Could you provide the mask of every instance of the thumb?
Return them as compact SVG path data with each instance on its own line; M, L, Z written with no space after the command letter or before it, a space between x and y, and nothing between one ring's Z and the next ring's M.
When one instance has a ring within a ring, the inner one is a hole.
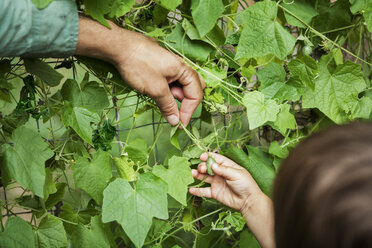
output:
M158 95L153 97L164 117L168 122L170 125L174 126L178 124L179 122L179 110L176 102L174 97L171 92L167 83L167 88L166 88L162 91Z
M239 179L240 173L240 171L235 168L229 166L225 166L217 164L218 163L213 163L212 165L212 169L216 175L218 175L228 180L235 180Z

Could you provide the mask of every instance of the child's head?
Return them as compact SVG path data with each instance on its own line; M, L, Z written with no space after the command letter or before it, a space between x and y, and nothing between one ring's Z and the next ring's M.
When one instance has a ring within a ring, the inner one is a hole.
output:
M284 162L278 173L274 189L275 228L277 248L312 248L323 247L328 248L341 247L372 247L372 125L356 123L348 125L332 127L311 136L295 148Z

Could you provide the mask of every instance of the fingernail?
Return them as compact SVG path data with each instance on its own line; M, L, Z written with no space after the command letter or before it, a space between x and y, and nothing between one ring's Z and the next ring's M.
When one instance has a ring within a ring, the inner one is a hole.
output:
M213 169L217 169L218 168L218 164L217 163L213 163L212 165Z
M169 115L171 116L167 116L166 118L169 124L173 126L176 126L179 122L179 118L175 115Z

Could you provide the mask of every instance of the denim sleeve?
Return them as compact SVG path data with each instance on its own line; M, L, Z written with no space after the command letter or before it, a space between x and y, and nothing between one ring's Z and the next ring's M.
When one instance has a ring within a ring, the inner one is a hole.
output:
M39 9L29 0L0 0L0 57L12 57L16 56L31 57L54 57L58 58L67 57L73 55L76 49L78 36L78 16L76 4L73 0L55 0L44 9Z

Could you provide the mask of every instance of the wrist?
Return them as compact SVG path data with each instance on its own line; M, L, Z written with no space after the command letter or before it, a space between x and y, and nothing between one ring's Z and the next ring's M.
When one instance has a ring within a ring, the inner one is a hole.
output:
M108 21L112 29L110 29L102 25L95 21L83 16L79 16L79 28L78 41L77 48L75 54L85 56L91 57L103 60L115 65L119 63L122 59L122 57L129 53L130 49L129 47L130 43L129 40L131 39L128 34L125 33L126 30L120 28L113 23Z
M242 208L241 213L246 221L249 228L257 239L261 246L265 248L270 248L275 247L274 222L274 213L272 200L267 196L261 192L254 195L252 195L250 199L248 199Z

